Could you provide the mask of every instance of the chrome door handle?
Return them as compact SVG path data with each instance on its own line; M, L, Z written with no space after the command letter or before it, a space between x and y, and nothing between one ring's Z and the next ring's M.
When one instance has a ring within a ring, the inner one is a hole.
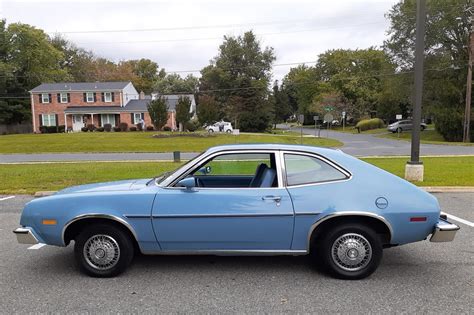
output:
M267 196L263 196L262 199L263 201L267 200L271 200L276 202L277 206L279 206L281 201L281 196L274 196L271 195Z

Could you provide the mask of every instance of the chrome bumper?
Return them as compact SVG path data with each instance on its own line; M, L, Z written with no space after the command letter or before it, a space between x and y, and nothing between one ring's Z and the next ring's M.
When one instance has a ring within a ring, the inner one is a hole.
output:
M460 228L460 227L447 221L442 218L440 218L435 226L434 230L430 239L431 242L448 242L453 241L457 232Z
M18 228L12 232L15 234L16 234L18 243L23 244L38 244L39 242L38 240L29 228Z

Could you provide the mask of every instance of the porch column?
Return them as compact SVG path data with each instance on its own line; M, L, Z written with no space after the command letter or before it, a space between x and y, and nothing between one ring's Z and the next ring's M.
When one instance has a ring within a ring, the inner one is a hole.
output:
M66 134L68 132L67 121L67 115L68 114L64 113L64 118L65 132Z
M95 114L91 113L91 124L94 125L94 115Z

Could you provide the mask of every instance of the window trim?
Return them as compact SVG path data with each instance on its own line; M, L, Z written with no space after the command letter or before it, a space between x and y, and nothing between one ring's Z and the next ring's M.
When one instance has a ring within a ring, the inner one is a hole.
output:
M68 102L68 93L64 92L60 92L60 103L63 104L67 104ZM65 101L63 101L63 96L65 96Z
M111 103L112 101L112 92L104 92L104 102ZM107 95L109 96L109 101L107 96Z
M49 93L41 93L41 103L50 103ZM47 101L45 100L46 98L47 100Z
M89 103L93 103L94 101L94 92L86 92L86 102ZM92 99L93 100L89 101L89 95L91 95Z
M295 188L302 187L319 185L335 183L347 181L351 180L353 176L349 171L338 164L327 158L317 154L301 151L295 151L281 150L280 153L281 157L280 157L282 169L283 178L284 182L284 186L288 188ZM334 168L339 171L346 176L346 178L340 179L322 181L311 183L307 183L295 185L288 185L287 178L286 166L285 161L285 154L298 155L306 156L318 159L326 163Z
M247 150L226 150L215 152L211 154L203 156L185 170L180 173L176 178L171 180L168 184L161 186L166 189L172 189L185 190L185 187L175 187L176 184L198 168L201 164L206 162L214 158L219 155L238 154L253 154L257 153L266 154L274 154L275 158L275 163L277 174L278 186L274 187L242 187L238 188L232 187L196 187L196 190L227 190L246 189L244 190L253 189L267 189L284 189L285 187L283 180L282 171L283 170L282 166L281 155L278 150L262 150L251 149ZM173 174L169 176L173 176Z
M104 127L105 124L111 124L113 128L115 125L116 127L116 119L115 115L117 114L100 114L100 117L101 127ZM110 123L110 117L113 116L114 124ZM108 121L106 122L104 122L104 116L106 116Z
M142 114L141 112L139 113L133 113L133 123L134 125L138 124L141 118L142 118ZM136 117L136 115L139 115L140 117L137 122Z

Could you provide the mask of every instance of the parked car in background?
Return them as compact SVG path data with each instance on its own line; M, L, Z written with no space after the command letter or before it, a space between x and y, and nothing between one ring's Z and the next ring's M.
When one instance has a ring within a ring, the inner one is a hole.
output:
M50 196L36 199L26 204L21 216L20 227L14 231L20 243L29 244L41 243L58 246L66 246L73 240L76 260L82 271L92 276L105 277L115 276L124 271L131 262L135 252L160 255L206 254L215 255L311 255L335 277L347 279L360 279L368 276L376 270L382 258L383 249L424 240L430 236L431 242L448 242L453 240L459 227L448 222L446 216L441 214L437 198L399 177L337 150L308 146L269 144L240 144L213 147L174 171L150 179L128 180L70 187ZM29 262L34 269L34 261Z
M413 124L411 120L401 120L399 121L398 121L389 125L388 124L387 130L392 132L394 133L401 132L405 131L412 130L413 126ZM420 125L421 131L425 130L427 127L427 125L426 124L422 122Z
M209 133L220 132L232 133L233 131L232 125L230 122L220 121L206 127L205 128Z

